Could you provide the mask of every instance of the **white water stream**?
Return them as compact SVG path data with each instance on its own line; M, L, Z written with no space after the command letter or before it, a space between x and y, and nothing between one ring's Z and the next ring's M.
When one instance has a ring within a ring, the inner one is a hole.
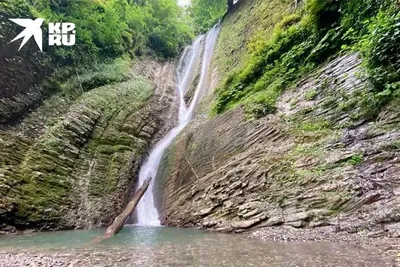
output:
M188 124L192 120L195 109L206 87L212 57L219 32L219 25L217 25L204 36L199 37L190 47L186 48L180 60L177 72L177 80L178 84L177 89L180 101L179 112L179 124L165 135L155 146L142 166L139 173L138 186L139 188L148 177L152 177L153 179L147 191L137 206L137 224L144 226L159 226L160 222L158 212L155 206L154 199L154 186L158 168L165 150L171 144L174 139ZM188 89L191 85L196 74L196 70L201 63L200 78L193 97L188 108L185 102L184 96ZM201 54L202 56L201 62L200 61Z

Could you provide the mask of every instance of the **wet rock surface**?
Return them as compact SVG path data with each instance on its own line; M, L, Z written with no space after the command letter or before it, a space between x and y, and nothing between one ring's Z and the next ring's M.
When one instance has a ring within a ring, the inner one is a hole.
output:
M12 226L18 229L49 229L82 228L108 225L123 208L135 186L136 174L146 152L159 137L174 125L176 119L170 114L176 114L175 96L174 63L161 63L150 61L136 62L122 80L83 92L76 96L56 94L45 100L41 106L27 113L23 119L13 124L0 124L0 196L0 231L9 232Z
M327 226L350 233L365 231L376 237L385 236L397 238L400 209L399 187L400 183L400 158L398 113L392 103L374 120L365 119L366 109L362 105L352 108L360 95L368 95L370 88L357 55L352 54L337 58L299 83L297 87L284 93L279 100L277 113L255 121L246 121L240 108L213 119L197 121L181 135L167 154L160 176L164 186L163 215L169 224L213 229L219 231L240 232L255 228L285 225L295 228L313 228Z

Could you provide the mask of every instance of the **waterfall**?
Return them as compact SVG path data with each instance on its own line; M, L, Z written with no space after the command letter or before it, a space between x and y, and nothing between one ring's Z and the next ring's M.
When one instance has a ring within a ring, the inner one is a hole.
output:
M166 134L155 146L141 167L139 173L138 186L142 185L148 177L152 177L153 179L147 191L137 206L137 224L147 226L159 226L160 224L158 213L154 203L154 186L158 168L165 150L172 142L177 135L188 125L192 118L196 107L201 97L206 89L206 85L212 58L220 27L217 25L207 33L206 36L200 36L190 47L186 48L179 62L177 73L177 91L179 98L179 121L178 125ZM196 69L201 63L200 79L198 83L193 97L188 107L185 102L184 96L194 79Z

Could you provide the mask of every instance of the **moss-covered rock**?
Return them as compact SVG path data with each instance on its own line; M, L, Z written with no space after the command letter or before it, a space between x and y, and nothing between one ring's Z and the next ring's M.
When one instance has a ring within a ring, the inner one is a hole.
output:
M152 143L160 134L170 127L169 114L173 114L175 95L174 97L173 65L148 62L146 67L131 67L128 61L116 61L75 76L59 86L59 90L46 100L35 110L29 113L18 123L3 125L0 134L1 163L0 168L1 188L0 218L3 224L15 226L19 229L35 228L48 229L81 228L100 226L109 224L124 206L134 188L138 169L145 154ZM164 70L165 76L161 77L155 76L159 70ZM146 73L138 73L135 68L139 68ZM160 83L161 87L155 87L155 82ZM136 66L143 63L137 61ZM162 99L159 94L165 94Z

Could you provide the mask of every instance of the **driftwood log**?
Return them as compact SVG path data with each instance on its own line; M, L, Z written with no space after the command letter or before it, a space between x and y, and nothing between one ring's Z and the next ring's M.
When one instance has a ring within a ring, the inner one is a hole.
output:
M116 234L122 229L124 224L127 219L133 212L142 197L146 191L147 190L152 178L148 178L138 190L134 195L132 199L120 215L114 219L114 221L107 229L105 233L105 237L110 237Z
M113 222L107 229L104 235L95 239L91 242L91 244L96 243L100 243L100 242L113 236L119 232L123 227L124 224L128 217L132 214L135 209L137 205L148 188L152 178L147 178L149 179L145 180L143 184L137 191L126 207L119 216L116 217Z

